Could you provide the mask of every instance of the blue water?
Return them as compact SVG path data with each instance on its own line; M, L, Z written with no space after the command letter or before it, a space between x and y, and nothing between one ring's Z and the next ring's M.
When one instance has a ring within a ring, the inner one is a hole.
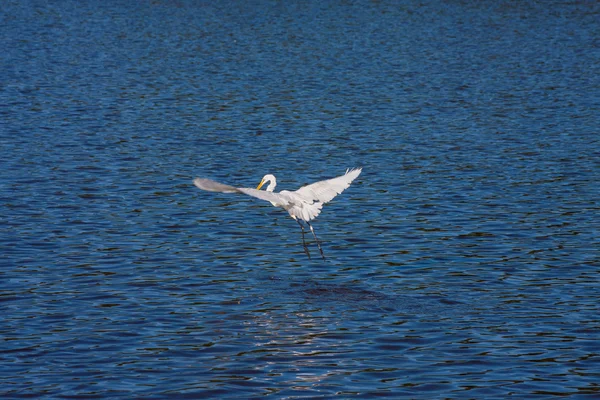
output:
M445 398L598 398L600 394L600 203L600 4L595 2L423 2L399 2L266 2L141 1L137 2L3 1L0 10L0 148L0 397L97 398ZM279 188L289 190L363 166L363 174L313 222L328 260L321 260L311 239L312 261L303 254L299 226L284 211L250 197L202 192L191 183L197 175L237 186L255 187L265 173L276 174Z

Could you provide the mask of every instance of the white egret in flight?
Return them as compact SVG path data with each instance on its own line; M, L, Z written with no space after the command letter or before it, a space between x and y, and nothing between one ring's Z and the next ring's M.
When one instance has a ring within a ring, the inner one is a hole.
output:
M292 192L284 190L278 193L273 192L276 186L276 177L270 174L265 175L256 189L248 188L238 188L203 178L196 178L193 182L199 188L207 191L227 193L243 193L270 202L273 206L285 209L296 222L301 226L304 251L310 259L310 253L305 241L305 230L301 221L305 222L312 232L323 259L325 258L319 241L310 222L320 214L323 205L350 186L351 182L360 175L362 168L347 169L345 174L338 177L310 184ZM259 190L266 182L270 183L265 191Z

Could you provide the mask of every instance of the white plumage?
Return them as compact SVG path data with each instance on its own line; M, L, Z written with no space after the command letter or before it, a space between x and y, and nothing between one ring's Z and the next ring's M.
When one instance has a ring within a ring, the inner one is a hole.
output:
M311 229L323 258L324 256L319 242L312 226L309 222L319 215L323 205L331 200L347 188L360 174L363 168L347 169L345 174L338 177L314 183L303 187L293 192L284 190L278 193L273 192L276 186L276 177L270 174L265 175L256 189L248 188L238 188L220 183L204 178L194 178L194 185L203 190L227 193L243 193L269 202L273 205L285 209L293 219L299 223L302 229L304 249L310 259L310 254L304 240L304 227L300 221L304 221ZM269 181L266 191L261 191L260 188Z

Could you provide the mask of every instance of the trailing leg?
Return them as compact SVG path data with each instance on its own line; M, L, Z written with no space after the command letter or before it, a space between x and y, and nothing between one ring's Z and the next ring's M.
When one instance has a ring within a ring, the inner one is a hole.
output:
M310 229L313 234L314 237L323 260L325 260L325 257L321 247L321 244L315 233L313 228L311 224L307 221L306 222Z
M293 219L300 225L302 232L302 237L303 247L305 252L309 259L311 259L310 253L306 244L305 239L305 232L304 227L300 221L296 218Z

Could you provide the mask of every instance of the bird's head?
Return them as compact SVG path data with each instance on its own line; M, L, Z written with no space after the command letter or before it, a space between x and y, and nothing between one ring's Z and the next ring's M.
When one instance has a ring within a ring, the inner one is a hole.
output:
M260 190L261 188L265 183L269 182L269 184L266 190L272 192L276 186L276 179L274 175L268 174L263 177L261 181L257 187L257 190Z

